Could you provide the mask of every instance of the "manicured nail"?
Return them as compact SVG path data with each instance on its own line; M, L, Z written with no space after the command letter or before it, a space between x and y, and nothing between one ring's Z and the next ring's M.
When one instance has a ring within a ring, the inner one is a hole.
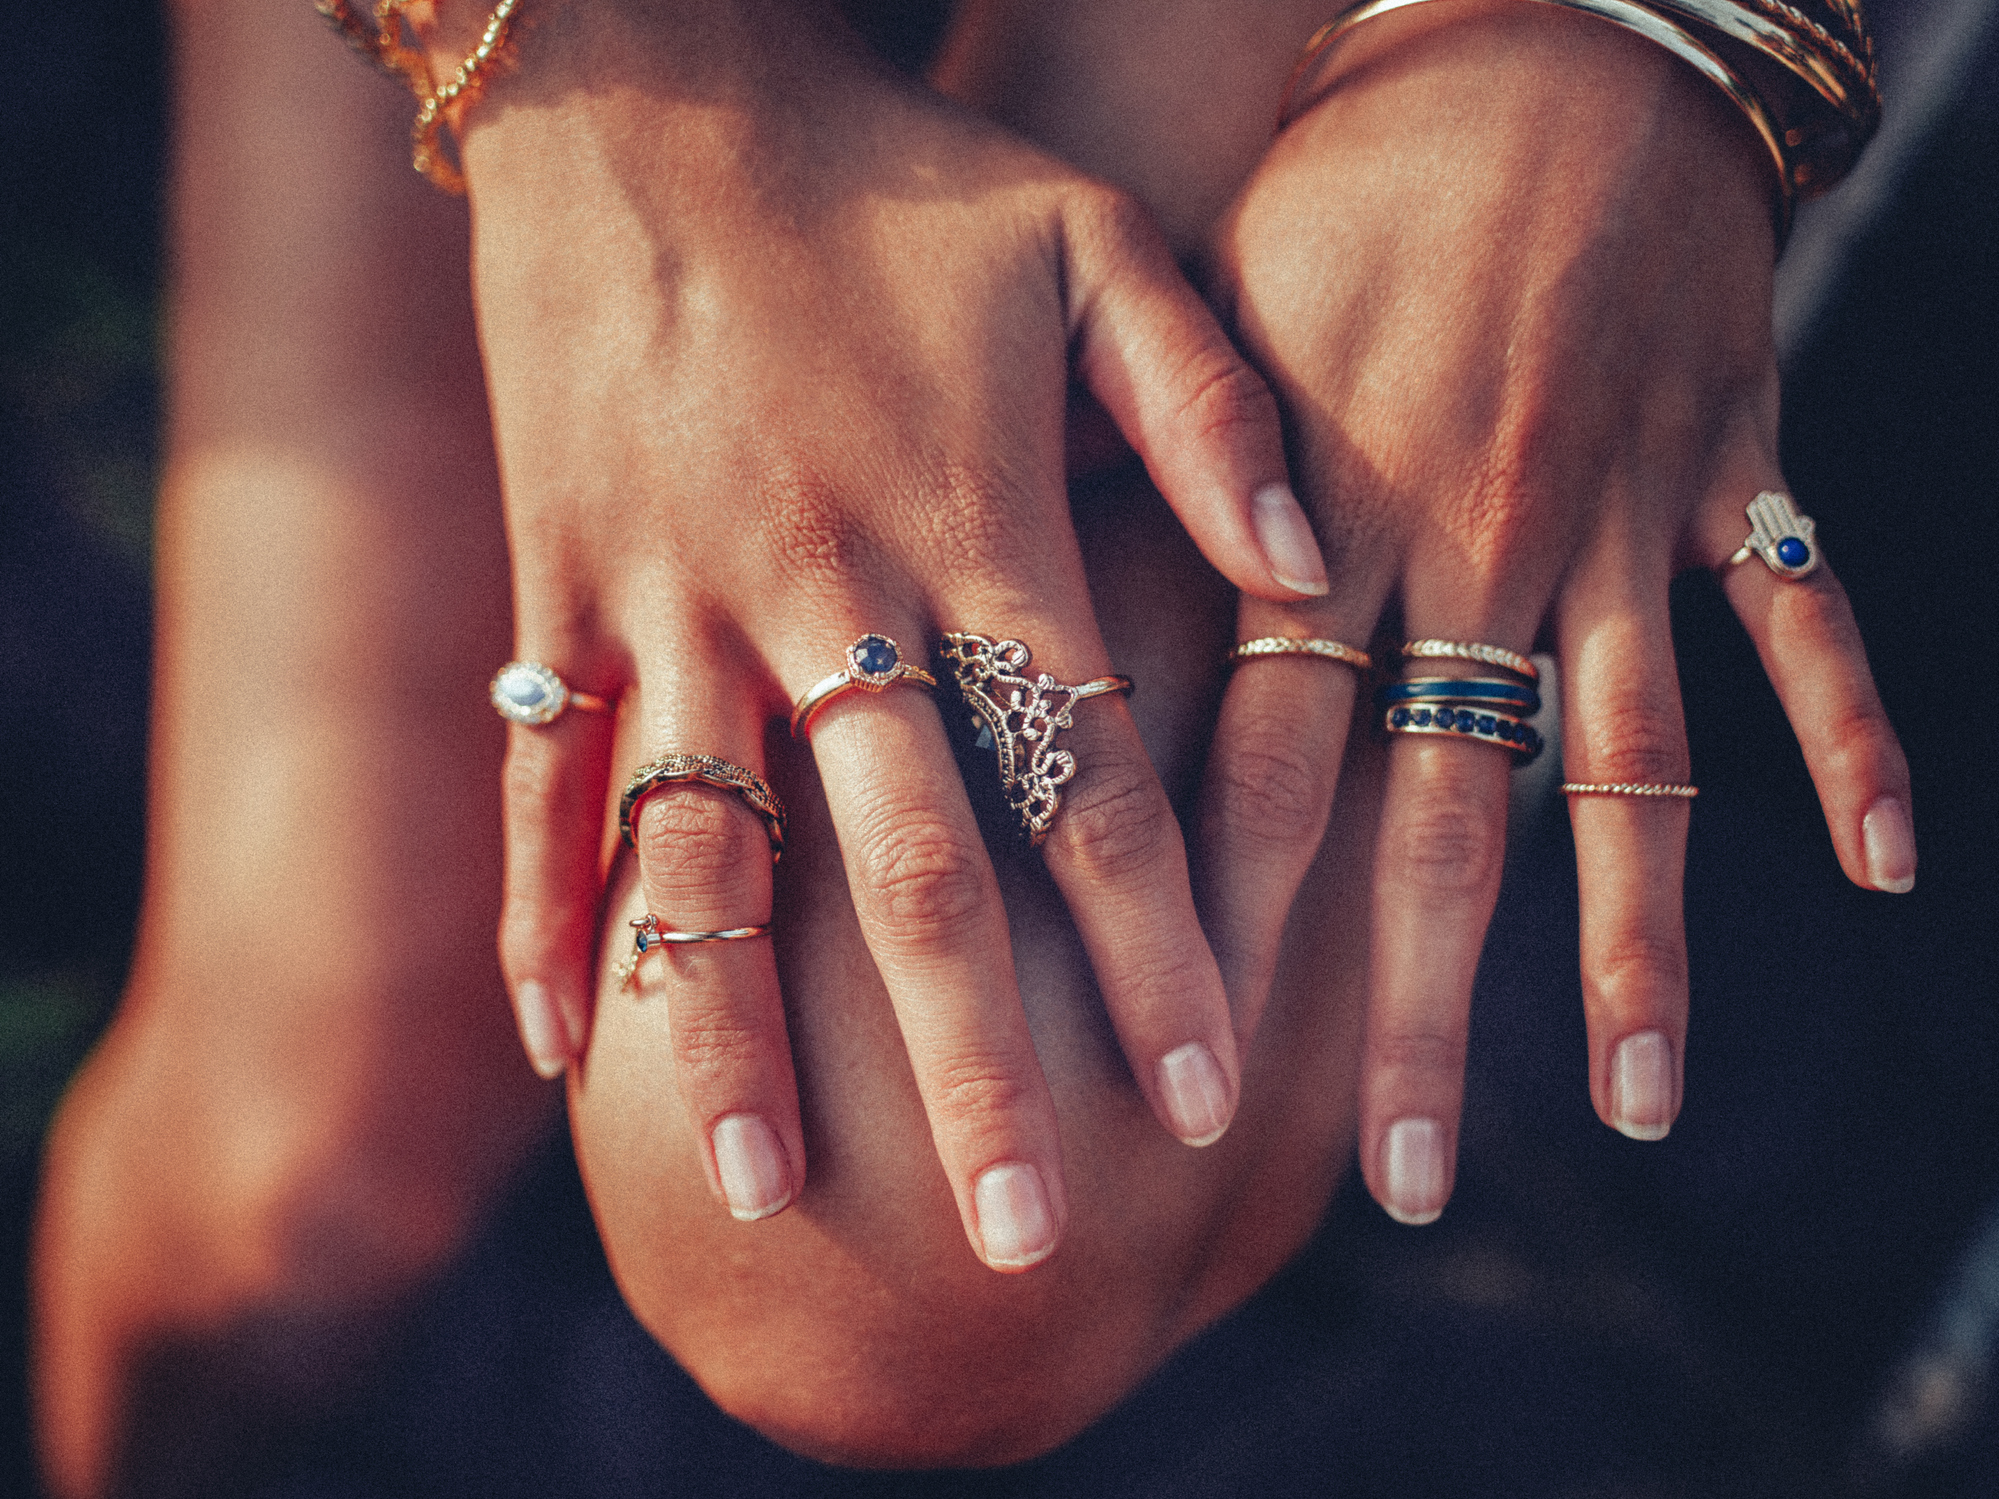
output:
M515 993L518 1021L524 1048L533 1070L544 1079L552 1080L561 1076L566 1069L568 1050L561 1023L546 987L538 982L529 980L518 984Z
M1877 800L1863 818L1863 838L1869 879L1876 888L1884 892L1906 893L1914 888L1916 867L1915 839L1909 812L1893 797L1884 797Z
M1204 1146L1217 1141L1226 1130L1231 1119L1226 1079L1212 1051L1199 1041L1184 1044L1163 1057L1158 1066L1158 1085L1176 1136L1188 1146Z
M724 1116L714 1127L712 1137L717 1171L730 1212L738 1221L754 1221L770 1216L786 1206L792 1195L783 1152L775 1133L760 1117L746 1112Z
M1251 504L1253 526L1275 580L1284 586L1304 596L1321 597L1329 591L1324 561L1308 520L1289 486L1275 482L1254 493Z
M1392 1124L1386 1133L1384 1148L1385 1210L1399 1222L1415 1226L1434 1222L1441 1214L1446 1197L1443 1126L1436 1119L1405 1118Z
M1620 1043L1613 1055L1610 1084L1611 1125L1629 1138L1651 1142L1666 1137L1673 1121L1674 1076L1672 1048L1665 1034L1655 1030L1631 1034Z
M1004 1163L987 1169L976 1181L974 1198L977 1226L985 1261L994 1268L1026 1268L1045 1258L1055 1249L1056 1226L1039 1170L1025 1163Z

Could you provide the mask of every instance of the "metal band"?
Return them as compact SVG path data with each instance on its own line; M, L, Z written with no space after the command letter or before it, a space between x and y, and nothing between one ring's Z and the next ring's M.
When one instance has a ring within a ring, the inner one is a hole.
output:
M648 913L645 917L628 923L634 930L634 951L617 965L614 974L621 987L628 984L635 974L639 960L654 946L668 944L686 945L745 940L768 935L771 929L769 924L711 931L686 931L660 927L657 916Z
M1542 700L1534 686L1496 679L1423 677L1386 683L1376 691L1376 705L1385 707L1398 702L1463 703L1500 705L1523 716L1531 716L1539 712Z
M1228 661L1235 662L1268 656L1313 656L1342 663L1364 673L1372 669L1372 657L1366 652L1338 641L1323 638L1262 637L1238 644L1229 652Z
M816 683L797 700L791 720L791 733L794 738L805 738L813 718L834 699L851 690L879 692L900 681L911 681L933 689L939 684L930 672L902 662L900 649L891 638L877 634L864 635L847 648L848 666Z
M635 847L633 827L640 804L649 795L675 783L694 782L735 794L765 822L774 864L781 856L785 845L786 811L776 793L762 778L746 768L720 758L703 754L668 754L638 768L625 787L619 804L619 830L625 845Z
M1560 787L1561 792L1570 795L1693 798L1699 794L1697 786L1681 783L1585 783L1563 782Z
M1131 677L1120 674L1111 674L1085 683L1070 689L1073 701L1079 702L1087 699L1114 693L1130 696L1135 690L1135 683Z
M1447 736L1495 745L1513 751L1519 758L1518 765L1530 764L1541 752L1545 742L1537 730L1509 714L1467 709L1396 706L1384 714L1384 729L1389 733Z
M502 667L489 684L489 697L497 713L515 724L538 727L552 723L568 708L605 714L614 708L604 697L572 689L553 669L532 661L513 661Z
M1462 642L1437 639L1420 639L1407 642L1400 649L1404 659L1459 659L1496 667L1513 672L1531 682L1538 682L1539 670L1527 656L1502 647L1476 642Z

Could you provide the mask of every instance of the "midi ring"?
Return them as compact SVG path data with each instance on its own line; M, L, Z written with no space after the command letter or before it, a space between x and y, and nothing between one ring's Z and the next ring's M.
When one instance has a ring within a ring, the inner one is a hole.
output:
M1314 656L1343 663L1364 673L1372 669L1373 661L1367 652L1334 640L1322 638L1262 637L1240 643L1229 652L1228 661L1235 662L1267 656Z
M1560 787L1561 792L1570 795L1692 798L1699 794L1698 786L1682 783L1585 783L1563 782Z
M655 946L668 944L683 945L744 940L768 935L770 928L769 924L711 931L687 931L662 928L656 916L650 913L627 924L634 929L634 950L613 970L621 987L628 985L635 974L639 960Z
M1512 751L1519 756L1517 765L1525 766L1539 756L1545 743L1538 730L1509 713L1446 706L1435 708L1401 705L1386 710L1383 729L1391 733L1447 736L1496 745Z
M571 689L555 671L536 662L513 661L503 666L490 682L489 695L494 708L510 722L526 726L544 726L551 723L570 707L589 712L610 712L613 705L603 697Z
M745 768L715 756L675 752L638 767L621 794L618 817L620 834L626 845L635 848L633 824L643 798L673 783L694 782L733 793L764 821L774 864L781 856L785 845L786 813L780 798L760 776Z
M1749 537L1729 560L1731 566L1758 555L1774 573L1788 580L1800 579L1815 570L1820 557L1814 544L1815 520L1798 512L1790 495L1781 491L1763 491L1746 507L1745 514L1752 527Z
M1420 639L1407 642L1400 648L1403 659L1458 659L1498 667L1533 681L1538 681L1539 670L1527 656L1502 647L1476 642L1463 642L1438 639Z
M858 638L847 650L847 667L819 681L798 699L790 722L793 738L804 738L814 716L832 700L850 690L878 692L899 681L913 681L934 689L939 684L930 672L903 662L897 642L883 635L871 633Z
M1061 786L1074 777L1075 756L1055 746L1057 734L1071 726L1074 704L1111 693L1131 694L1134 684L1129 677L1114 673L1073 686L1061 685L1046 671L1031 679L1026 674L1032 651L1020 640L996 640L974 633L946 633L940 655L950 666L963 699L975 715L980 728L979 747L996 750L1003 793L1031 848L1041 845L1059 808Z

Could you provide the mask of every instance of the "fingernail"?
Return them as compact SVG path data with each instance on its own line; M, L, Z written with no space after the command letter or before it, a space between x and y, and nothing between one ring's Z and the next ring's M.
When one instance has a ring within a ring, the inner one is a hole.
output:
M987 1169L975 1183L974 1203L984 1260L994 1268L1024 1268L1045 1259L1055 1247L1055 1222L1039 1171L1026 1163L1004 1163Z
M1274 577L1280 584L1302 595L1317 597L1329 592L1324 561L1309 522L1288 484L1274 483L1255 492L1251 500L1252 524Z
M533 1069L542 1078L552 1080L561 1076L566 1069L568 1050L561 1024L545 985L535 981L525 981L518 985L515 992L518 1021L524 1048Z
M1610 1085L1611 1123L1617 1130L1631 1139L1652 1141L1665 1138L1672 1124L1674 1084L1672 1047L1664 1033L1655 1030L1629 1035L1619 1044L1613 1056Z
M1884 797L1877 800L1863 818L1863 838L1869 879L1878 890L1893 893L1906 893L1914 888L1916 867L1915 836L1908 811L1894 797Z
M1441 1214L1446 1195L1443 1128L1436 1119L1408 1118L1396 1122L1387 1130L1384 1148L1385 1210L1400 1223L1418 1225L1434 1222Z
M717 1171L730 1212L738 1221L756 1221L776 1213L790 1201L792 1195L783 1153L775 1133L759 1116L745 1112L722 1117L711 1132Z
M1185 1044L1164 1056L1158 1066L1158 1085L1176 1136L1188 1146L1205 1146L1218 1140L1231 1122L1226 1078L1209 1047L1199 1041Z

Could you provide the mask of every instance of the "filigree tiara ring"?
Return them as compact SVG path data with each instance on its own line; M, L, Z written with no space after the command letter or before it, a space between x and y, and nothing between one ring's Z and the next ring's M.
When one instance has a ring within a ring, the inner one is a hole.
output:
M716 756L694 753L670 753L637 768L621 794L618 816L620 835L627 846L634 847L634 822L644 798L670 785L682 782L694 782L732 793L744 802L765 824L774 864L781 856L785 845L786 813L780 798L762 778L750 770Z
M1744 511L1752 527L1749 537L1729 559L1731 566L1759 556L1772 572L1787 580L1799 580L1816 569L1820 557L1814 543L1815 520L1798 512L1790 495L1780 491L1761 491Z
M847 667L819 681L798 699L790 722L793 738L804 738L815 715L836 698L853 689L877 694L897 682L911 681L933 689L939 684L930 672L903 662L897 642L884 635L871 633L862 636L846 649Z
M613 705L603 697L571 689L555 671L536 662L514 661L503 666L490 683L489 694L494 708L508 721L525 726L540 727L552 723L568 708L601 714L612 711Z
M1047 672L1026 676L1032 651L1020 640L995 640L978 634L948 633L940 650L981 730L979 743L996 751L1003 795L1018 818L1030 847L1042 844L1059 809L1061 787L1074 776L1077 766L1073 754L1056 746L1058 733L1072 726L1072 710L1077 703L1112 693L1129 694L1133 689L1131 678L1115 673L1072 686L1060 684Z

